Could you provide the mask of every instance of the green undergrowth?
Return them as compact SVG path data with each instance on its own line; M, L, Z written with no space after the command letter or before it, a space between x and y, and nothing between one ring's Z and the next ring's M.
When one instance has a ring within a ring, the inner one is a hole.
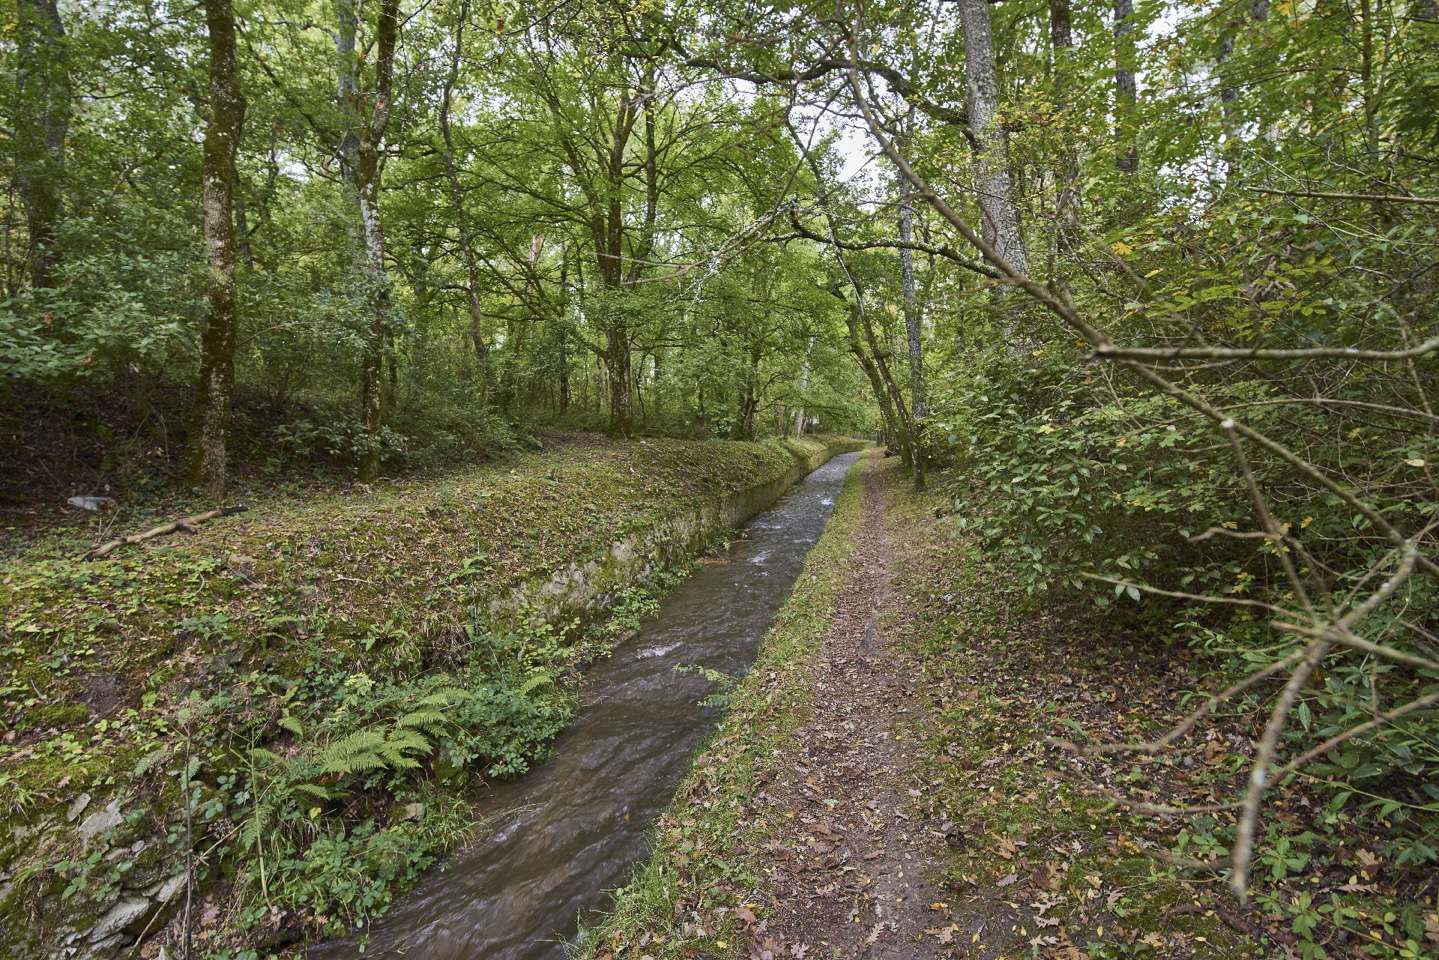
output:
M765 637L752 670L728 695L730 710L711 743L703 750L656 829L652 856L615 895L614 911L602 923L582 934L577 947L583 957L749 956L739 928L742 916L754 906L745 900L763 882L749 853L785 826L787 814L765 805L764 786L774 780L793 741L791 734L804 722L809 706L809 672L829 626L832 606L850 576L849 560L863 521L863 478L867 457L853 464L824 533L809 555L794 590Z
M507 778L522 774L572 716L581 669L637 624L683 572L655 568L637 582L609 582L591 602L592 612L563 622L503 605L517 587L589 559L608 577L611 545L783 476L830 441L736 443L654 440L620 443L584 438L506 465L461 472L432 483L396 483L303 501L253 504L250 512L84 563L68 536L55 536L0 566L0 888L0 940L24 957L50 936L180 872L186 849L194 852L194 887L211 892L198 922L200 943L219 954L350 930L375 917L468 829L464 792L475 778Z
M1138 743L1161 736L1193 708L1197 696L1232 683L1232 663L1201 646L1157 633L1152 618L1128 618L1078 602L1035 602L1022 583L956 523L934 521L946 498L940 494L896 498L890 517L892 542L907 544L900 575L910 597L903 612L923 665L922 779L929 783L920 811L947 839L943 881L959 902L1010 907L1011 942L994 957L1414 958L1439 956L1439 915L1435 912L1433 880L1389 852L1394 823L1320 781L1292 778L1274 786L1256 849L1252 895L1243 903L1227 892L1228 856L1236 827L1231 810L1189 816L1148 814L1130 804L1224 805L1241 795L1251 747L1266 715L1263 698L1238 702L1171 751L1155 756L1121 752L1076 758L1061 743Z

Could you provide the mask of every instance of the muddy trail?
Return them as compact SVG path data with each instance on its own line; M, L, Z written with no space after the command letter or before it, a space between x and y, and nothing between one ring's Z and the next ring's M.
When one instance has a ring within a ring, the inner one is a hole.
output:
M939 928L935 905L942 896L927 879L939 871L933 836L912 816L918 792L909 772L914 766L913 745L902 738L902 716L910 711L914 691L902 657L896 657L887 638L883 613L889 601L896 568L887 530L883 483L874 457L865 473L864 517L847 584L834 604L831 627L813 669L809 722L794 733L799 746L791 772L769 788L774 806L788 809L808 835L807 842L788 847L773 843L759 853L763 871L771 877L769 932L758 944L758 955L775 954L893 958L947 954L957 928Z

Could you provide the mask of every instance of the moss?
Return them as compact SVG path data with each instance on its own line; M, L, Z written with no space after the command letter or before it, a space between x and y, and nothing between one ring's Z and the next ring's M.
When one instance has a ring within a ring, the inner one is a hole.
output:
M564 445L506 466L467 470L433 483L384 483L376 490L252 504L248 514L207 524L194 536L123 548L101 562L85 563L50 543L0 565L0 719L22 734L0 748L12 797L44 797L60 810L82 791L109 796L122 787L129 804L153 811L148 823L126 823L118 833L128 842L175 826L181 801L176 774L187 752L184 716L193 695L206 703L205 714L188 725L197 787L197 831L215 845L218 873L246 875L232 838L250 800L242 791L247 750L262 746L283 759L303 751L277 724L281 715L305 715L307 725L336 711L347 675L399 682L469 649L489 631L516 633L512 656L565 676L607 647L608 638L583 636L583 621L558 642L551 628L535 629L533 611L505 619L489 615L489 605L575 564L595 563L601 602L621 595L640 569L617 560L609 548L619 540L654 541L671 559L692 551L720 520L705 521L691 537L672 518L697 516L740 491L781 481L802 459L825 454L828 443L648 441ZM395 825L421 853L454 841L463 818L451 802L465 778L453 775L443 787L410 780L391 782L389 790L425 790L425 822ZM383 787L328 804L330 815L355 825L369 809L387 809ZM37 853L34 838L0 850L0 870L16 873ZM115 678L115 695L97 715L81 704L99 675ZM73 896L62 909L74 919L80 904Z

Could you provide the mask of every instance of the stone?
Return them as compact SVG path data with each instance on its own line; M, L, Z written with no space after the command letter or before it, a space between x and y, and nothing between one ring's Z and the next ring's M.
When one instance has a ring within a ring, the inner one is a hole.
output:
M154 895L155 901L161 904L167 904L186 888L187 873L182 872L164 881Z
M389 812L391 821L396 823L421 819L424 815L425 804L418 802L402 805L396 804L391 807Z
M90 804L92 797L87 793L81 795L72 803L67 812L67 820L71 822L75 822Z
M124 897L105 914L99 918L89 932L88 939L93 944L97 944L119 933L147 916L154 907L150 900L138 897Z
M84 820L78 828L79 832L84 840L88 842L98 837L105 832L119 826L123 821L123 817L119 810L118 799L111 801L103 810L95 813Z
M122 948L130 942L132 938L123 932L118 932L99 942L90 944L84 953L77 956L77 960L109 960L118 956Z
M113 498L101 496L74 496L67 499L67 504L82 509L93 512L110 509L115 506L116 502Z

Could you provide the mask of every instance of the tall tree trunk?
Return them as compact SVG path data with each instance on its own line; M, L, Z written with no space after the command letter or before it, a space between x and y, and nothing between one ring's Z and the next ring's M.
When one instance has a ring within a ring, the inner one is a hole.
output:
M850 351L859 363L870 382L872 391L879 405L886 436L898 439L903 448L906 444L906 439L901 419L901 413L896 409L891 392L871 354L866 349L860 331L860 326L863 321L862 307L856 304L851 306L846 317L846 322Z
M222 496L226 479L226 436L234 383L234 359L238 321L236 286L237 248L234 210L235 160L242 132L246 104L239 84L235 22L230 0L204 0L209 47L210 117L205 132L202 157L203 228L208 258L206 293L209 316L202 336L200 376L192 413L192 449L187 475L189 485L203 487L213 499Z
M1071 58L1073 44L1071 11L1069 0L1049 0L1052 81L1061 113L1068 115L1073 93L1071 87L1073 80ZM1056 220L1062 224L1070 209L1078 204L1078 158L1069 137L1065 134L1065 145L1062 152L1056 192Z
M234 186L232 195L234 210L235 235L240 259L248 272L253 272L256 266L249 240L250 231L244 198L237 179Z
M488 352L482 329L482 308L479 295L480 282L478 265L470 238L468 221L458 177L450 119L450 114L453 89L457 81L463 46L464 28L469 16L469 0L462 0L455 30L454 49L449 72L444 85L439 123L444 143L443 155L453 211L462 257L467 273L467 298L470 314L470 336L476 355L482 363L482 377Z
M32 289L50 286L58 260L54 231L62 210L66 136L71 116L71 89L64 31L56 0L16 0L17 36L16 88L21 108L14 119L16 146L15 182L26 213L28 237L27 255Z
M606 344L604 359L606 382L609 393L609 435L618 438L628 438L633 432L633 409L631 383L631 356L627 325L621 319L613 319L605 326Z
M1137 95L1134 67L1133 0L1115 0L1114 8L1116 107L1115 114L1118 149L1115 166L1122 172L1133 173L1138 170L1138 153L1132 140L1133 132L1132 115Z
M384 401L383 371L390 316L390 289L384 261L384 239L379 207L382 167L382 144L389 117L394 56L398 35L398 0L381 0L375 37L375 86L362 96L358 82L355 44L359 26L359 8L355 0L335 0L338 25L336 40L339 63L339 100L345 127L338 153L349 190L357 207L359 235L358 265L370 311L370 325L365 337L361 377L361 413L365 430L365 443L357 469L358 482L371 482L378 477Z
M912 460L913 482L916 490L925 489L924 456L920 438L922 423L927 414L927 403L923 365L920 313L917 300L912 250L903 246L900 251L903 301L910 374L911 409L911 437L914 453ZM912 201L905 184L900 184L904 190L901 196L899 210L899 235L902 243L912 242Z
M958 4L964 39L968 114L975 155L976 184L983 236L1005 260L1022 273L1028 274L1028 261L1011 183L1006 131L999 120L1000 91L997 74L988 0L959 0Z

